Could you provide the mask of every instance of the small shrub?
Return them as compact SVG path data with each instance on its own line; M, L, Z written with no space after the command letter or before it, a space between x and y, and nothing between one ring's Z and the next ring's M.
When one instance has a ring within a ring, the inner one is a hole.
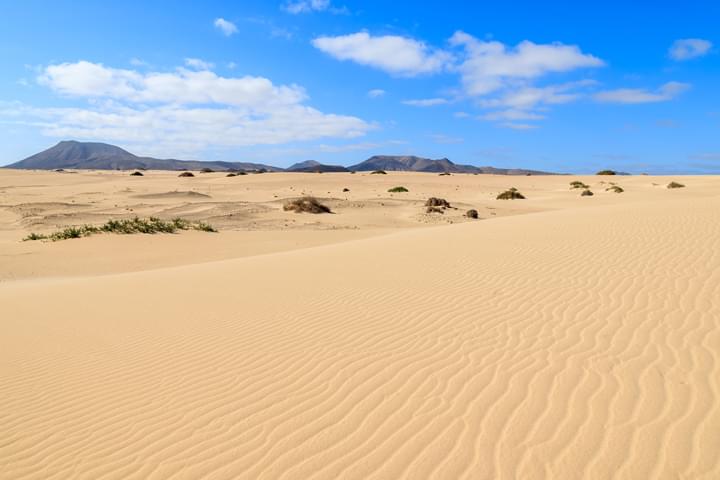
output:
M592 196L594 195L592 191L588 189L585 189L581 194L581 196Z
M477 210L473 209L471 209L466 212L466 217L473 219L477 219L479 218L479 214Z
M60 173L65 172L65 170L61 168L57 169L56 169L53 171Z
M431 197L426 201L425 206L429 207L433 207L450 208L450 205L448 201L444 199L435 197Z
M616 172L612 170L602 170L598 172L597 171L596 175L616 175Z
M23 241L33 241L46 239L48 238L45 234L30 233L29 235L24 238L23 237Z
M131 172L130 176L144 176L144 174L143 173L139 171L136 171L132 173Z
M218 232L210 225L203 222L192 222L179 218L174 219L170 221L164 221L155 217L150 217L147 219L141 219L137 217L132 219L110 220L101 226L85 225L68 227L62 230L46 235L31 234L23 240L39 240L48 239L54 241L79 238L101 233L130 234L137 234L174 233L178 230L197 230L209 232Z
M387 172L383 170L374 170L376 171L372 171L371 174L380 174L384 175L388 173Z
M444 214L444 210L441 208L433 206L428 206L426 210L426 213L430 214L433 213L437 213Z
M297 213L311 213L315 214L328 213L332 213L330 208L322 204L315 198L310 196L306 196L288 202L282 207L286 211L293 211Z
M513 187L508 190L499 194L495 199L504 200L525 199L526 197L519 192L516 188Z
M238 175L235 173L231 173L233 172L229 173L225 176L228 177L234 177Z
M215 171L212 169L207 167L203 167L205 168L200 169L200 173L212 173Z
M674 181L671 181L667 186L668 189L683 188L685 187L685 185Z
M570 183L571 189L576 189L581 188L585 189L589 188L589 186L580 181L573 181L571 182Z
M187 172L187 171L179 174L178 177L194 177L194 174L191 172Z
M401 193L408 192L409 190L403 186L396 186L398 187L394 187L388 190L388 192L393 193Z
M347 188L343 188L342 192L343 191L344 192L348 192L351 191Z
M239 171L235 173L237 174L235 175L242 176L247 175L247 172L243 171Z
M357 172L353 170L348 173L352 174L355 174Z
M624 189L622 187L615 185L612 186L606 189L606 191L611 191L615 193L620 193L624 192Z
M440 173L439 176L448 176L452 174L449 172L442 172L444 173Z

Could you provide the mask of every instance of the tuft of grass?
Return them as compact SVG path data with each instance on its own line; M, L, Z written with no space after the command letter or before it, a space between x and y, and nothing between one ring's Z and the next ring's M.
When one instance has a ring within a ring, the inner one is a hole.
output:
M372 171L371 174L379 174L386 175L387 173L386 171L382 170L374 170L376 171Z
M668 189L683 188L685 187L685 185L674 181L671 181L667 186Z
M195 230L209 232L218 232L215 228L204 222L193 222L180 218L176 218L170 221L165 221L155 217L143 219L136 217L131 219L111 220L100 226L89 225L71 226L48 235L32 233L22 240L26 241L47 239L54 241L86 237L95 234L103 233L126 234L142 234L175 233L179 230Z
M448 201L442 198L432 197L431 197L426 201L425 206L430 207L439 207L444 209L446 208L450 208L450 205Z
M570 183L571 189L576 189L581 188L585 189L589 188L589 186L580 181L573 181L571 182Z
M616 175L616 172L612 170L606 169L608 170L602 170L597 172L596 175Z
M612 185L612 186L606 189L606 191L611 191L615 193L620 193L624 192L624 189L621 187L616 185Z
M393 193L401 193L408 192L409 190L403 186L396 186L398 187L394 187L388 190L388 192Z
M591 190L587 189L581 193L581 196L593 196L594 194Z
M195 176L192 172L186 171L179 174L178 177L193 177Z
M501 193L495 199L504 200L525 199L526 197L519 192L516 188L513 187Z
M466 212L466 217L473 219L477 219L479 218L479 214L477 210L475 209L471 209Z
M296 199L287 202L282 208L286 211L293 211L297 213L310 213L315 214L328 213L332 213L330 208L322 204L314 197L307 196Z

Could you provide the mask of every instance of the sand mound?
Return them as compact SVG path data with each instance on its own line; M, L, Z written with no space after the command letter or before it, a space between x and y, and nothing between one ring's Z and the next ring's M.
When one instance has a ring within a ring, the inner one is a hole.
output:
M171 191L160 193L134 195L135 198L152 199L174 199L197 198L211 198L211 196L209 195L194 191L176 191Z

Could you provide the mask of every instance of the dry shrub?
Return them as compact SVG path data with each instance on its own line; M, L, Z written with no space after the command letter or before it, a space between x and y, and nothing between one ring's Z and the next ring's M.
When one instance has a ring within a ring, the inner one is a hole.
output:
M310 213L315 214L328 213L332 213L329 207L322 204L314 197L308 196L288 201L283 208L286 211L293 211L297 213Z
M448 201L442 198L432 197L426 201L425 206L429 207L433 207L450 208L450 205Z
M519 192L516 188L513 187L508 190L499 194L496 199L504 200L525 199L526 197Z
M178 177L194 177L194 174L191 172L187 172L187 171L179 174Z
M471 209L466 212L466 217L474 219L478 219L479 218L479 214L477 210L473 209Z

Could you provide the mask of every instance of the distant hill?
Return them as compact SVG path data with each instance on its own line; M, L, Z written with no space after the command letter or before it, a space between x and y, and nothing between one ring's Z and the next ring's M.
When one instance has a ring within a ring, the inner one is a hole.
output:
M49 149L7 166L7 168L26 169L57 169L62 168L112 170L146 169L155 170L197 170L203 168L210 168L214 170L255 170L280 171L281 169L268 165L242 162L206 161L194 161L170 159L157 159L149 157L139 157L119 147L102 143L63 141Z
M349 170L345 167L337 165L330 165L322 164L314 160L308 160L294 164L286 169L286 171L291 172L348 172Z
M313 160L309 160L297 163L286 169L263 164L244 162L181 160L173 159L159 159L148 157L139 157L117 146L101 143L70 141L62 141L56 145L44 151L7 166L6 168L25 169L43 169L47 170L64 169L128 170L133 169L164 170L198 170L205 168L222 171L242 170L253 171L257 170L299 172L335 172L383 170L390 171L434 172L512 175L548 175L553 173L524 169L507 169L456 164L446 158L432 159L415 156L400 156L378 155L350 167L323 164Z
M529 174L542 175L547 175L552 173L533 170L521 169L505 169L486 166L487 167L479 167L468 165L455 164L447 158L435 159L436 160L414 156L398 156L376 155L358 164L348 167L349 170L364 171L384 170L389 171L397 171L466 173L498 174L505 175L525 175Z

